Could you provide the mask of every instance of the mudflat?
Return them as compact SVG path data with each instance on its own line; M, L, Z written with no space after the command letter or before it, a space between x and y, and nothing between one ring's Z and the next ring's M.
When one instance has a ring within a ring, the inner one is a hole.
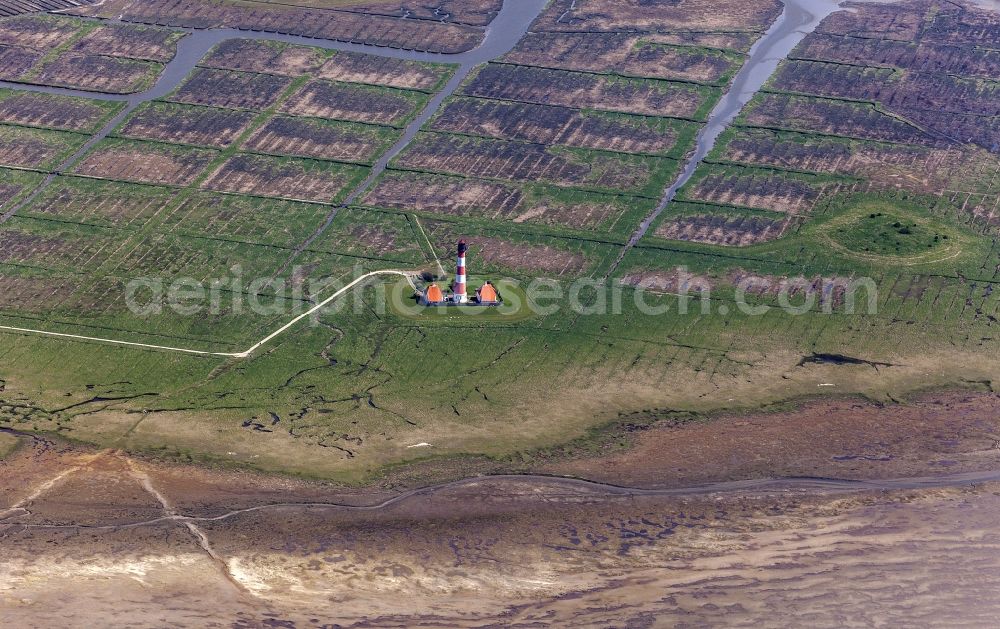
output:
M21 447L0 464L0 611L19 626L84 626L128 611L128 626L143 627L177 623L198 626L533 626L540 622L584 626L764 625L869 623L878 620L926 626L984 625L998 611L990 593L1000 584L1000 556L993 524L1000 510L1000 486L990 475L1000 454L992 442L998 399L994 394L958 392L925 396L907 405L879 407L851 400L810 401L799 409L650 427L627 450L603 457L545 464L538 472L569 474L602 482L535 475L483 476L426 487L347 487L227 470L174 465L37 437L19 436ZM852 433L864 433L880 450L850 439ZM804 477L837 475L864 483Z

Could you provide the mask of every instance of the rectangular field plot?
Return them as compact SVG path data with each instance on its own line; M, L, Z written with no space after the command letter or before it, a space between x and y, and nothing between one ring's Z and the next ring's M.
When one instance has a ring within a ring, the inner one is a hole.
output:
M0 122L36 127L91 133L96 132L125 105L120 103L13 90L0 89Z
M858 38L828 33L811 33L793 53L791 58L862 65L904 68L922 72L950 74L995 79L1000 76L1000 51L935 43Z
M297 115L401 127L418 114L429 98L421 92L326 81L312 81L287 100L280 108L282 112Z
M716 49L660 43L655 36L642 36L626 33L584 33L558 34L541 32L528 34L514 50L503 58L505 62L534 66L662 79L690 81L715 85L724 85L731 79L743 61L742 55Z
M321 49L292 45L282 42L275 41L240 39L230 39L219 44L198 64L204 67L250 72L282 75L294 77L313 72L323 64L327 53Z
M677 31L675 32L660 32L646 35L648 40L657 43L685 46L709 48L742 53L747 53L760 34L751 32L717 32L695 31Z
M616 192L641 196L658 196L677 168L677 161L669 159L539 145L436 133L423 133L395 161L394 166L405 169L512 180L547 182L560 186Z
M236 140L244 129L252 122L255 116L253 112L162 102L152 102L144 105L135 111L115 134L130 138L151 140L170 143L188 144L218 148L226 148Z
M418 233L405 215L397 213L370 211L351 208L339 212L333 223L323 236L310 246L310 250L321 252L330 252L353 257L372 258L414 266L424 261Z
M128 58L166 63L175 56L177 42L184 37L184 33L167 29L128 24L105 24L91 30L71 46L73 51L86 54Z
M47 169L57 166L86 142L87 136L68 132L36 129L23 127L0 125L0 165L12 167Z
M714 105L721 93L717 88L649 79L640 79L493 63L487 65L470 78L461 89L462 94L487 98L636 114L685 118L703 120Z
M603 112L583 111L562 107L474 98L459 97L447 103L431 124L430 129L472 135L519 140L541 144L554 144L626 153L659 155L679 158L687 151L697 131L697 125L691 122Z
M893 112L904 117L909 121L934 132L942 139L949 138L962 139L995 153L1000 145L1000 116L985 117L973 114L954 113L920 108L893 108Z
M793 223L794 219L790 216L767 212L749 212L745 210L708 205L675 203L670 206L670 210L661 217L652 234L655 238L728 246L747 246L776 239L782 236Z
M882 102L892 109L907 108L989 116L1000 115L1000 82L950 75L903 71L895 69L861 68L832 63L805 61L789 61L782 64L773 80L773 88L782 90L814 94L822 96Z
M6 211L40 184L44 178L44 174L0 168L0 213Z
M632 230L653 205L653 200L533 185L523 185L472 178L389 170L376 183L362 202L366 206L417 212L430 215L464 217L494 221L507 221L517 224L559 227L603 233L624 233Z
M309 37L428 52L457 53L471 50L483 40L483 29L479 27L443 22L437 14L432 19L400 19L400 6L384 9L393 13L393 17L339 10L316 10L312 8L279 3L271 8L260 2L249 5L242 3L207 3L195 1L180 3L176 0L144 0L125 4L115 2L89 12L109 18L120 18L127 22L150 23L167 23L172 26L199 28L223 27L293 34ZM415 11L433 14L433 8L410 4ZM450 13L451 2L438 5L444 13ZM467 2L454 3L465 14Z
M762 93L757 95L740 116L740 122L749 125L820 133L839 136L914 144L932 145L937 143L935 139L913 125L878 110L869 104L819 98L769 93Z
M202 282L229 275L233 266L239 266L248 278L271 277L291 255L291 250L274 247L237 242L186 236L174 233L153 236L140 242L133 242L107 264L108 274L120 277L154 277L172 280L179 277L189 277Z
M120 94L128 94L143 91L153 86L164 66L159 63L71 52L66 52L46 64L32 76L31 82L41 84L73 88L90 91Z
M502 0L444 0L435 4L428 3L407 5L405 11L409 19L428 20L446 23L453 23L483 27L491 23L502 7ZM400 8L389 3L351 2L352 6L347 3L340 4L348 10L369 15L400 16ZM300 0L297 4L304 6L317 5L311 0ZM286 0L264 0L276 4L281 4ZM332 3L327 3L327 6L337 6Z
M925 147L865 141L771 130L736 127L728 133L729 139L718 144L713 156L719 159L755 165L833 174L872 177L895 171L923 173L932 150Z
M50 50L68 42L77 32L81 24L79 20L49 15L26 15L17 17L9 18L0 21L0 45L17 46L37 50Z
M25 77L43 56L42 52L20 48L0 45L0 80L17 81Z
M283 92L291 83L291 79L273 75L198 68L187 79L168 99L173 101L198 105L203 105L238 109L263 110L275 104Z
M216 170L202 187L217 191L329 203L337 201L354 185L361 182L368 170L359 166L312 160L245 154L240 154L231 158Z
M876 100L879 93L890 94L901 81L902 77L892 68L881 68L850 66L806 60L785 60L770 79L771 87L775 90L855 100Z
M689 31L702 32L739 32L752 31L763 32L781 13L781 4L773 0L682 0L666 2L650 2L646 0L554 0L537 21L534 30L585 32L630 31L659 32Z
M57 177L30 205L19 210L18 215L108 227L139 228L169 205L176 193L174 189L66 176Z
M65 271L76 273L95 268L108 259L122 243L124 236L109 229L20 217L15 217L0 225L0 264L43 269Z
M154 184L189 185L213 159L217 155L216 151L157 143L115 139L99 142L76 166L74 173L93 177Z
M465 239L469 245L469 260L475 275L496 274L507 274L515 276L538 275L555 278L570 278L590 274L613 258L620 247L599 245L595 243L569 239L479 230L474 227L449 222L426 220L421 221L438 257L443 261L452 257L457 239Z
M703 164L691 181L680 190L677 199L765 210L790 214L802 214L810 211L828 180L815 176L772 170L735 166L709 165Z
M337 52L318 70L317 77L336 81L359 83L432 92L440 90L454 71L455 66L451 65L426 63L351 52Z
M311 118L276 116L251 136L243 145L244 150L277 155L285 155L369 164L373 162L395 142L399 133L386 127Z
M0 264L0 310L18 314L42 314L54 309L72 295L79 285L79 278L66 276L66 274L52 274L41 271L28 271L17 267Z
M323 205L205 192L196 192L188 197L164 219L164 229L183 234L289 247L295 247L321 226L331 208Z

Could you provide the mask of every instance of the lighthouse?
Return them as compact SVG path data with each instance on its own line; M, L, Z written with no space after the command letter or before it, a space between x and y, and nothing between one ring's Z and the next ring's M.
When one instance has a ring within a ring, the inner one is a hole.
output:
M467 303L468 299L466 286L467 282L466 269L466 259L467 245L465 240L460 240L458 244L457 253L457 264L456 275L453 287L453 302L462 304Z

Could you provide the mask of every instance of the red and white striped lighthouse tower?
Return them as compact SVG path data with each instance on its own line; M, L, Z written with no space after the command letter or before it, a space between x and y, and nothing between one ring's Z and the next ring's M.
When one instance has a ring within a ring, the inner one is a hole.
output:
M467 303L468 299L466 286L467 282L466 269L466 259L467 245L464 240L460 240L458 244L457 269L453 289L454 294L453 298L456 303Z

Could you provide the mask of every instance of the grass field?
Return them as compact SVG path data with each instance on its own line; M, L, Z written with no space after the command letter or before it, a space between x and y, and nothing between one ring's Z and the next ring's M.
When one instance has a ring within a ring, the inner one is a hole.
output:
M833 27L852 33L884 30L877 10L861 7L806 41L744 112L635 248L624 248L692 148L695 135L777 3L674 7L556 2L509 57L477 69L353 207L337 207L454 70L454 66L390 63L370 57L237 40L220 45L173 95L143 107L0 228L0 324L222 352L242 351L352 278L377 268L451 274L456 240L468 240L471 289L487 277L531 308L413 312L391 302L413 296L409 283L374 281L299 324L245 360L143 350L0 331L0 424L170 457L359 482L407 461L478 454L511 459L592 434L595 426L648 421L674 413L745 409L828 392L893 402L929 386L990 386L1000 375L995 327L1000 319L999 170L989 128L971 143L945 142L941 134L968 133L968 121L950 110L962 103L989 118L993 85L970 82L990 70L987 49L915 35L920 56L870 50L887 68L830 69L854 63ZM0 130L18 139L0 160L18 168L47 169L114 111L92 102L0 93ZM134 312L124 306L125 287L135 279L232 280L239 273L248 283L226 289L213 313ZM0 182L0 212L23 199L44 175L7 167ZM939 18L907 5L901 11L930 30ZM39 29L40 35L67 43L75 29ZM322 29L349 28L353 14L338 10L344 21ZM489 13L491 2L476 2L465 13ZM937 99L924 108L899 105L919 98ZM137 18L163 3L130 8Z

